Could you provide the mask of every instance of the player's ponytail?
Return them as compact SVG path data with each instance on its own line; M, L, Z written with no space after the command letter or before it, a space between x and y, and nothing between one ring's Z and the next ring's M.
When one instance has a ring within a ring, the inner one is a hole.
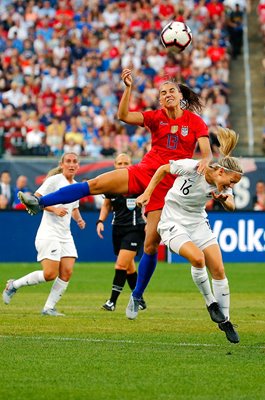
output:
M181 101L182 105L181 107L190 111L195 112L199 114L202 112L202 108L203 108L201 100L198 94L196 93L187 86L182 84L178 84L179 89L181 92L183 96L183 100Z
M220 145L219 150L222 156L217 163L213 164L212 167L221 167L228 171L233 172L237 172L243 175L243 170L240 164L237 159L231 156L232 152L236 146L239 138L239 135L234 131L230 129L218 126L217 131L217 137Z

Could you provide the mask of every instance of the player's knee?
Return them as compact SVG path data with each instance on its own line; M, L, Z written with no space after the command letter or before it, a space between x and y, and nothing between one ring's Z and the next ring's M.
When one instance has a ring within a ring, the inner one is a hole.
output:
M58 274L58 272L56 271L50 270L52 271L44 271L44 275L45 281L51 281L55 279L56 279L56 278Z
M60 271L59 278L62 280L66 282L68 282L70 279L72 275L72 271L62 271L61 273Z
M118 270L123 270L127 271L129 266L128 264L118 263L115 264L115 269Z
M146 254L153 255L157 253L158 252L158 248L159 244L157 243L145 243L144 247L144 251Z
M211 274L212 278L217 280L221 280L225 279L225 271L223 267L217 267L212 270L211 268Z
M205 265L205 260L203 252L199 252L195 254L194 254L191 261L192 265L196 268L203 268Z
M98 177L96 177L88 181L89 185L90 193L93 194L97 194L101 193L102 187L101 183L100 182L100 178Z

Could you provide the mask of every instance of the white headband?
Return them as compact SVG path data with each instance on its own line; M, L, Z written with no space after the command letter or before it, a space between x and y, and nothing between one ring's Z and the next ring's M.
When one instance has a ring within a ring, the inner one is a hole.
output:
M214 164L214 165L224 169L225 170L229 172L233 172L237 173L241 175L243 175L243 172L236 171L229 168L223 166L217 163L218 164Z

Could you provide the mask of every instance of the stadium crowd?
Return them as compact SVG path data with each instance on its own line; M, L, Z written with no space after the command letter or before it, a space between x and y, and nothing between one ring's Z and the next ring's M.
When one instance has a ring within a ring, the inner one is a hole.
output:
M49 0L3 0L0 5L0 136L2 143L2 151L7 155L59 156L66 151L73 151L82 156L89 156L97 159L125 151L135 158L141 158L150 147L150 138L146 129L127 126L119 122L116 117L117 107L123 90L120 75L122 68L127 67L133 70L136 91L132 93L130 110L152 109L156 107L159 85L166 78L173 78L187 85L201 95L205 106L202 117L209 127L213 151L217 150L216 125L229 126L229 65L231 57L235 56L233 49L233 16L237 7L234 1L202 0L143 0L137 1ZM172 19L186 22L193 32L193 44L181 54L167 51L161 45L159 35L163 26Z

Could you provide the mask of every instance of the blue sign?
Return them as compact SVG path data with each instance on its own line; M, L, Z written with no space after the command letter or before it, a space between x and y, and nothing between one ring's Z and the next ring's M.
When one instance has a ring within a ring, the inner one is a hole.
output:
M235 212L231 213L227 212L210 212L208 214L211 227L216 236L222 252L224 262L265 262L265 212ZM168 256L168 262L185 262L185 259L175 254L170 253Z

